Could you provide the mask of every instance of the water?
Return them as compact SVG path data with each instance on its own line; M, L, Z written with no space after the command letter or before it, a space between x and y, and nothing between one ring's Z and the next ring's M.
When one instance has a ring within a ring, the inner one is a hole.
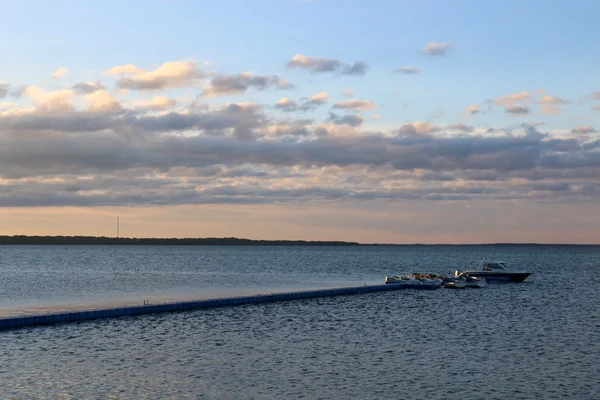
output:
M600 247L500 247L440 246L335 248L331 247L43 247L13 247L0 247L0 302L5 312L19 312L41 306L52 308L72 304L177 297L381 282L384 275L422 271L451 272L455 266L473 265L483 256L503 259L533 272L533 281L520 284L491 284L482 289L388 292L86 322L0 332L0 397L8 399L49 398L97 399L123 398L208 399L330 399L353 398L457 399L556 398L597 399L600 392L600 321L598 292L600 261Z

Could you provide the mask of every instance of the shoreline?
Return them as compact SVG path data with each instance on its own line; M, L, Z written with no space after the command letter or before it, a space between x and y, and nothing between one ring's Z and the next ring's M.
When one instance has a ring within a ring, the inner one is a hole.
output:
M163 245L170 246L174 245L187 246L338 246L345 247L352 246L356 247L383 246L402 246L409 247L422 246L505 246L509 247L528 246L600 246L600 244L538 243L478 243L456 244L443 243L439 244L434 243L430 244L417 243L407 244L381 243L363 243L347 241L318 241L296 240L261 240L230 237L218 238L141 238L93 236L44 236L12 235L0 235L0 245L130 245Z

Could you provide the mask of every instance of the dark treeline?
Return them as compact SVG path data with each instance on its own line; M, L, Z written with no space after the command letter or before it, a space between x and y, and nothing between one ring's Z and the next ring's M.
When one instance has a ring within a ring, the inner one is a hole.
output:
M392 244L364 243L339 241L316 241L294 240L256 240L232 237L220 238L127 238L84 236L49 236L5 235L0 237L0 245L125 245L260 245L283 246L492 246L496 247L541 246L599 246L592 244L554 244L532 243L492 243L470 244Z
M355 246L360 244L356 242L330 241L277 240L255 240L239 238L132 238L97 237L91 236L36 236L16 235L14 236L0 236L0 244L24 245L28 244L35 245L259 245L290 246L314 245L333 246Z

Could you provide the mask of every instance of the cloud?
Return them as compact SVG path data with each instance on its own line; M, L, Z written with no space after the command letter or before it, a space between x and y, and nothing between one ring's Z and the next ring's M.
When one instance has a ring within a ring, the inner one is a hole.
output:
M11 95L13 97L18 98L22 97L24 95L25 91L27 88L27 86L21 86L8 94Z
M533 102L533 94L523 90L522 92L499 97L491 100L491 103L505 107L504 108L506 113L515 116L529 114L531 110L529 104ZM547 105L543 112L552 113L556 111L552 105ZM547 104L549 104L557 99L551 96L545 96ZM539 93L544 93L542 89Z
M298 111L299 107L297 103L293 100L283 97L275 104L275 108L279 109L279 110L291 112L294 111Z
M505 108L505 112L509 114L518 115L525 115L530 113L530 108L526 106L511 105L506 107Z
M327 92L321 92L310 97L309 102L312 104L319 105L324 104L328 102L329 96Z
M355 94L354 90L350 89L351 88L346 88L342 93L343 96L346 97L354 97L355 95Z
M59 112L72 110L73 106L73 100L75 93L71 90L66 89L48 92L41 88L33 86L29 86L24 90L23 94L31 99L34 103L38 110L49 112Z
M104 72L105 75L114 75L118 76L125 75L130 75L132 76L118 78L117 87L122 89L141 90L155 90L171 88L180 88L193 86L197 80L205 75L196 68L196 62L192 61L173 61L163 63L160 67L152 71L147 72L142 69L130 64L111 68Z
M362 61L358 61L351 64L342 62L335 59L321 58L296 54L287 64L287 68L296 68L308 70L312 73L325 73L334 72L343 75L364 75L369 66Z
M532 101L533 97L531 93L526 91L522 91L522 92L499 97L493 100L494 104L500 105L505 107L514 105L517 103L528 103Z
M131 64L125 64L127 65L113 67L103 72L106 75L114 76L123 75L141 75L145 73L144 70Z
M59 79L63 77L69 73L69 72L68 68L64 68L64 67L56 70L51 76L54 79Z
M427 136L432 133L439 131L440 127L429 122L411 122L403 124L397 131L398 134L402 136Z
M445 129L452 130L454 130L469 133L474 132L474 127L465 124L459 123L457 124L449 124L445 126Z
M313 119L293 119L289 120L273 121L265 130L270 138L272 136L281 137L309 137L312 133L308 126L314 123ZM326 132L323 136L327 136Z
M590 126L584 125L586 126L580 126L574 127L571 131L572 133L577 134L584 134L595 133L599 132Z
M423 52L428 55L433 56L445 56L453 47L454 46L450 43L445 43L431 42L423 48Z
M332 123L336 125L348 125L354 127L360 126L364 122L364 118L359 115L346 115L340 116L334 113L330 112L327 121Z
M420 69L416 67L398 67L391 72L394 73L400 73L410 75L414 74L418 74L420 71Z
M177 104L176 100L169 98L165 96L155 96L150 100L140 100L135 103L135 107L136 109L152 111L158 111L167 110L173 107Z
M594 107L593 109L597 111L600 111L600 104L599 104L595 106Z
M347 66L343 66L341 70L341 74L344 75L364 75L368 69L368 65L364 62L359 61Z
M592 93L592 98L596 99L600 99L600 91Z
M563 111L560 107L552 106L545 106L540 109L540 114L549 115L558 115L562 113Z
M473 115L483 113L485 113L483 112L478 104L474 104L470 105L463 110L466 113Z
M550 105L554 106L568 104L568 101L565 100L558 97L551 96L547 95L540 97L539 103L545 105Z
M569 102L561 98L547 95L543 95L538 102L542 105L540 112L541 114L550 115L557 115L562 113L562 109L558 106L562 105L569 104Z
M599 143L572 138L566 139L539 132L534 126L526 126L525 131L508 135L469 135L470 127L460 124L445 125L443 129L459 129L467 135L431 135L442 128L427 122L410 122L393 133L361 131L362 116L330 114L331 129L354 134L328 134L323 126L312 125L310 120L277 121L263 114L259 106L245 103L228 105L196 112L143 115L134 110L113 112L65 111L0 117L0 177L4 186L0 196L0 206L130 205L205 204L255 204L320 200L388 200L409 199L425 201L517 200L598 202L600 198L600 186L597 182L597 171L600 166ZM137 130L144 135L128 136L122 133ZM55 131L53 135L44 134L49 128Z
M368 110L376 108L376 104L371 101L361 100L350 100L350 101L334 103L333 108L336 109L349 109L353 110L358 111Z
M275 105L274 107L279 110L287 112L293 112L300 111L304 112L316 109L320 105L327 103L328 99L328 93L323 92L314 95L307 99L303 99L301 103L295 101L285 97L281 98Z
M103 83L97 81L95 82L81 82L76 84L71 87L72 90L79 94L88 94L101 90L105 90L106 88Z
M242 94L251 88L261 91L272 88L284 90L292 89L293 85L275 75L269 76L254 75L248 72L237 75L221 75L213 78L203 92L203 97L215 97L225 95L238 95Z
M0 99L4 98L8 95L9 91L9 85L4 81L0 80Z
M88 104L88 110L94 112L111 112L120 110L122 108L118 100L117 100L107 92L103 90L99 90L86 95L85 99Z
M600 166L600 142L591 120L571 129L542 131L538 124L512 124L508 127L497 126L487 134L464 123L407 122L389 131L384 120L365 129L365 121L378 117L375 102L363 100L331 101L331 113L312 119L292 112L312 111L329 104L331 94L312 92L305 97L288 95L269 107L247 102L225 104L195 96L196 90L186 90L171 98L161 93L130 93L125 97L106 89L108 82L80 82L67 89L52 91L32 86L23 89L24 100L0 104L0 206L133 205L204 204L267 204L321 200L330 202L409 199L423 201L571 201L597 203L600 199L600 184L596 175ZM206 73L193 68L188 76L183 65L147 72L129 64L107 70L117 83L129 78L137 89L156 87L163 89L195 87L203 90L206 97L292 87L277 75ZM496 98L490 102L520 115L531 114L539 107L563 107L565 100L539 92L522 92ZM464 109L470 115L483 113L477 103ZM329 72L341 75L342 66Z

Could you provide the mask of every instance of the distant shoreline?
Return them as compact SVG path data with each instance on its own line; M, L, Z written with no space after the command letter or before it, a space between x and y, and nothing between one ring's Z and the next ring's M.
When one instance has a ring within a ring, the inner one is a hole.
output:
M284 245L291 246L297 245L304 246L316 245L327 246L356 246L361 245L357 242L331 241L276 240L256 240L230 237L224 238L127 238L84 236L37 236L16 235L12 236L0 236L0 245L267 245L280 246Z
M423 244L419 243L407 244L367 243L340 241L317 241L295 240L257 240L231 237L219 238L127 238L84 236L54 236L0 235L0 245L242 245L255 246L259 245L268 246L599 246L599 244L583 244L507 243L439 244Z

